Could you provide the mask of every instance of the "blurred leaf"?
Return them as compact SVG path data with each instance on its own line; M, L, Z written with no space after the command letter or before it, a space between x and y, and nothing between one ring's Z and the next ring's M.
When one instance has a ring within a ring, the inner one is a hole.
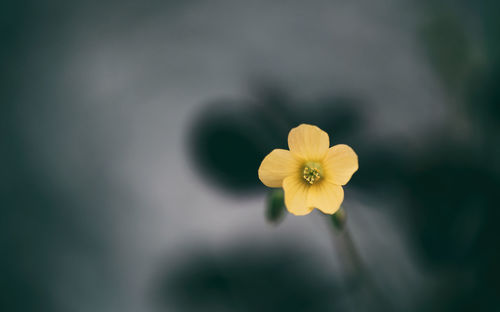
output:
M460 21L459 17L449 11L445 11L437 10L426 25L422 28L422 36L431 62L446 84L448 88L454 91L459 91L464 84L473 62L471 44L467 35L464 27Z
M275 246L270 249L240 244L240 246L213 255L202 250L187 255L175 270L171 270L171 263L167 261L164 269L154 279L152 291L152 299L158 311L202 311L275 312L280 311L303 312L345 311L340 304L343 292L341 280L333 279L325 273L310 254L301 253L296 246ZM370 311L378 311L375 306Z
M264 190L263 184L257 179L257 171L263 158L275 148L281 148L288 149L287 138L290 129L302 123L309 123L317 125L328 133L339 142L349 142L354 146L358 145L356 136L364 124L362 115L359 109L360 103L354 99L340 96L330 96L305 102L296 100L287 92L272 86L263 86L254 93L254 98L217 99L208 103L204 109L200 111L194 120L188 136L189 154L197 170L210 180L211 184L237 195L250 192Z

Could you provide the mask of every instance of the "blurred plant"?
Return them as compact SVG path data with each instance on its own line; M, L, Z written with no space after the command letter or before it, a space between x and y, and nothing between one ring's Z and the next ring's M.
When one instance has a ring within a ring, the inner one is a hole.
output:
M428 265L435 275L440 275L440 283L433 292L427 306L421 308L427 311L498 311L500 304L499 288L500 272L497 264L500 260L500 253L497 248L500 231L498 224L500 213L498 209L500 176L500 149L498 143L500 132L500 91L498 84L500 73L500 2L494 0L453 2L445 0L427 1L427 22L422 26L424 43L431 64L442 81L445 91L449 96L449 109L457 119L452 119L441 135L435 136L428 148L433 153L423 153L417 157L407 181L416 241Z

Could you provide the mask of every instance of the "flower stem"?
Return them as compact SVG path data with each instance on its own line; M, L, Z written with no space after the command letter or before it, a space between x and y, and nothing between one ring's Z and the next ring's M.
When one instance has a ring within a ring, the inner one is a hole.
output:
M345 211L342 210L342 217L341 215L342 227L335 226L335 219L332 227L332 220L328 220L330 232L333 238L334 248L339 249L342 264L347 272L347 279L345 287L349 291L357 289L361 294L367 294L369 301L362 300L366 303L377 305L375 309L373 305L369 306L371 310L390 311L394 311L392 305L381 290L373 278L371 273L366 267L363 260L358 251L352 238L346 222Z

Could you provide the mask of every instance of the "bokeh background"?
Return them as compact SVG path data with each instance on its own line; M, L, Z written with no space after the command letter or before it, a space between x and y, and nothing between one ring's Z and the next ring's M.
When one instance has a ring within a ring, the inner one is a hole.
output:
M407 311L500 311L500 192L500 2L493 0L467 1L364 0L256 1L232 0L146 1L4 1L0 5L0 128L1 132L0 265L0 311ZM263 157L275 147L285 148L288 130L303 122L315 124L329 132L332 143L350 144L359 154L360 168L345 189L348 237L357 250L368 279L359 277L349 256L349 241L344 234L333 231L321 212L302 217L287 215L276 224L266 220L267 189L257 179L257 169Z

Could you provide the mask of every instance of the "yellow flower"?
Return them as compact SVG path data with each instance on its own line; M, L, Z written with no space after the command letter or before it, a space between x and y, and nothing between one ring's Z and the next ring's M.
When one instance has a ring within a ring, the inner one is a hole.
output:
M353 174L358 168L358 157L351 147L341 144L329 148L329 135L317 126L302 124L290 131L288 138L288 143L290 151L282 149L275 149L263 159L258 172L259 178L266 186L276 188L283 187L285 195L285 204L289 212L296 215L306 215L316 208L327 214L333 214L340 208L344 195L342 185L347 184Z

